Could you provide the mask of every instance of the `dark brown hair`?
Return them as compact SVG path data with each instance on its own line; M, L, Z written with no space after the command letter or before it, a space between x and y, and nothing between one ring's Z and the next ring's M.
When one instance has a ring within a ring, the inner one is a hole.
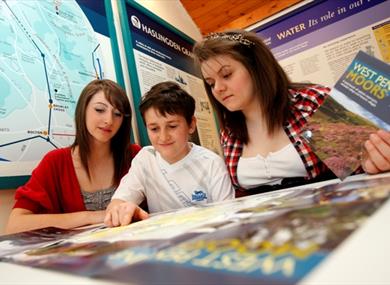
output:
M200 66L205 61L215 56L222 55L226 55L243 64L250 74L253 83L253 87L256 92L269 132L273 133L276 129L282 125L289 115L288 107L289 103L288 88L296 85L291 83L286 74L274 57L272 53L259 37L254 33L241 30L233 30L222 33L212 34L196 44L193 49L196 64ZM244 114L240 111L231 112L227 109L215 99L212 93L211 87L204 81L205 86L208 96L216 111L221 128L228 131L236 138L240 140L244 143L248 143L249 139Z
M92 97L99 91L103 91L106 99L110 102L111 105L120 111L123 115L123 121L118 131L111 140L110 145L114 160L114 186L118 186L122 176L128 171L131 162L130 147L131 123L131 109L128 97L123 89L116 83L108 79L99 79L89 82L82 91L78 100L75 112L76 136L72 149L78 145L81 162L87 173L89 178L90 178L88 163L88 157L90 153L90 138L86 123L86 109Z
M169 81L165 81L167 82L162 82L155 85L144 95L140 104L139 109L143 119L145 125L146 124L145 120L144 115L147 110L151 108L155 108L161 115L165 116L167 113L171 115L177 114L183 116L188 124L190 126L195 110L195 102L194 98L190 95L176 83Z

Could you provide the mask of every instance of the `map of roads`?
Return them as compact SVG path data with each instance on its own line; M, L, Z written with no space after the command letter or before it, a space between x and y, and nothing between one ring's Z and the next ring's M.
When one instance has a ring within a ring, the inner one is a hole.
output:
M73 0L29 1L0 0L0 28L1 32L0 43L0 176L6 175L4 169L17 165L19 170L27 165L25 174L30 174L31 169L35 166L45 153L53 149L70 145L74 139L74 113L78 97L83 87L93 79L102 77L102 66L100 58L101 48L94 31L87 18L77 3Z

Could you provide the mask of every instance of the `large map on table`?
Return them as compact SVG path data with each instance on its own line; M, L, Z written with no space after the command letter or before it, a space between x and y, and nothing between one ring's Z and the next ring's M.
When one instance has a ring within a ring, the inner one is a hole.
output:
M0 7L0 136L0 176L30 174L31 170L46 152L55 148L67 146L73 142L74 136L74 113L78 97L83 87L93 79L105 77L107 59L102 58L102 52L106 45L110 43L109 39L95 32L85 13L76 1L10 1L0 0ZM105 57L109 56L112 62L112 53L105 53Z
M121 227L106 228L102 225L82 229L66 230L51 228L0 236L0 263L6 262L21 265L59 271L76 275L134 284L270 284L274 285L308 284L318 284L309 281L310 275L324 263L329 263L341 246L348 247L351 235L360 230L366 230L365 225L376 212L389 205L390 191L390 175L373 177L356 176L342 182L330 181L321 187L310 184L296 188L264 193L233 200L181 209L152 216L145 220ZM357 243L357 251L353 251L352 256L365 256L364 264L372 264L372 259L385 260L388 256L386 249L379 249L383 254L366 256L359 251L368 248L372 240ZM383 277L379 275L377 284L390 284ZM355 284L350 282L336 282L335 284ZM382 246L387 238L381 238ZM383 230L382 236L388 234Z

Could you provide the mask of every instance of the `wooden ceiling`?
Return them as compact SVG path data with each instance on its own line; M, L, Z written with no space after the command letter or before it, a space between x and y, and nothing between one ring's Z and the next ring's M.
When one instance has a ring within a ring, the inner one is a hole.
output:
M301 1L302 0L180 0L186 10L198 27L203 35L213 32L222 31L228 29L245 28L283 10Z

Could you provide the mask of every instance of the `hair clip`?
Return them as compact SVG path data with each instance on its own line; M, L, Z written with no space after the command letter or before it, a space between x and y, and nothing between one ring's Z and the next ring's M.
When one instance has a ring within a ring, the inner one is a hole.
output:
M226 40L234 41L248 46L255 44L253 42L245 38L244 38L242 34L236 34L218 33L212 33L205 37L206 40L227 39Z

